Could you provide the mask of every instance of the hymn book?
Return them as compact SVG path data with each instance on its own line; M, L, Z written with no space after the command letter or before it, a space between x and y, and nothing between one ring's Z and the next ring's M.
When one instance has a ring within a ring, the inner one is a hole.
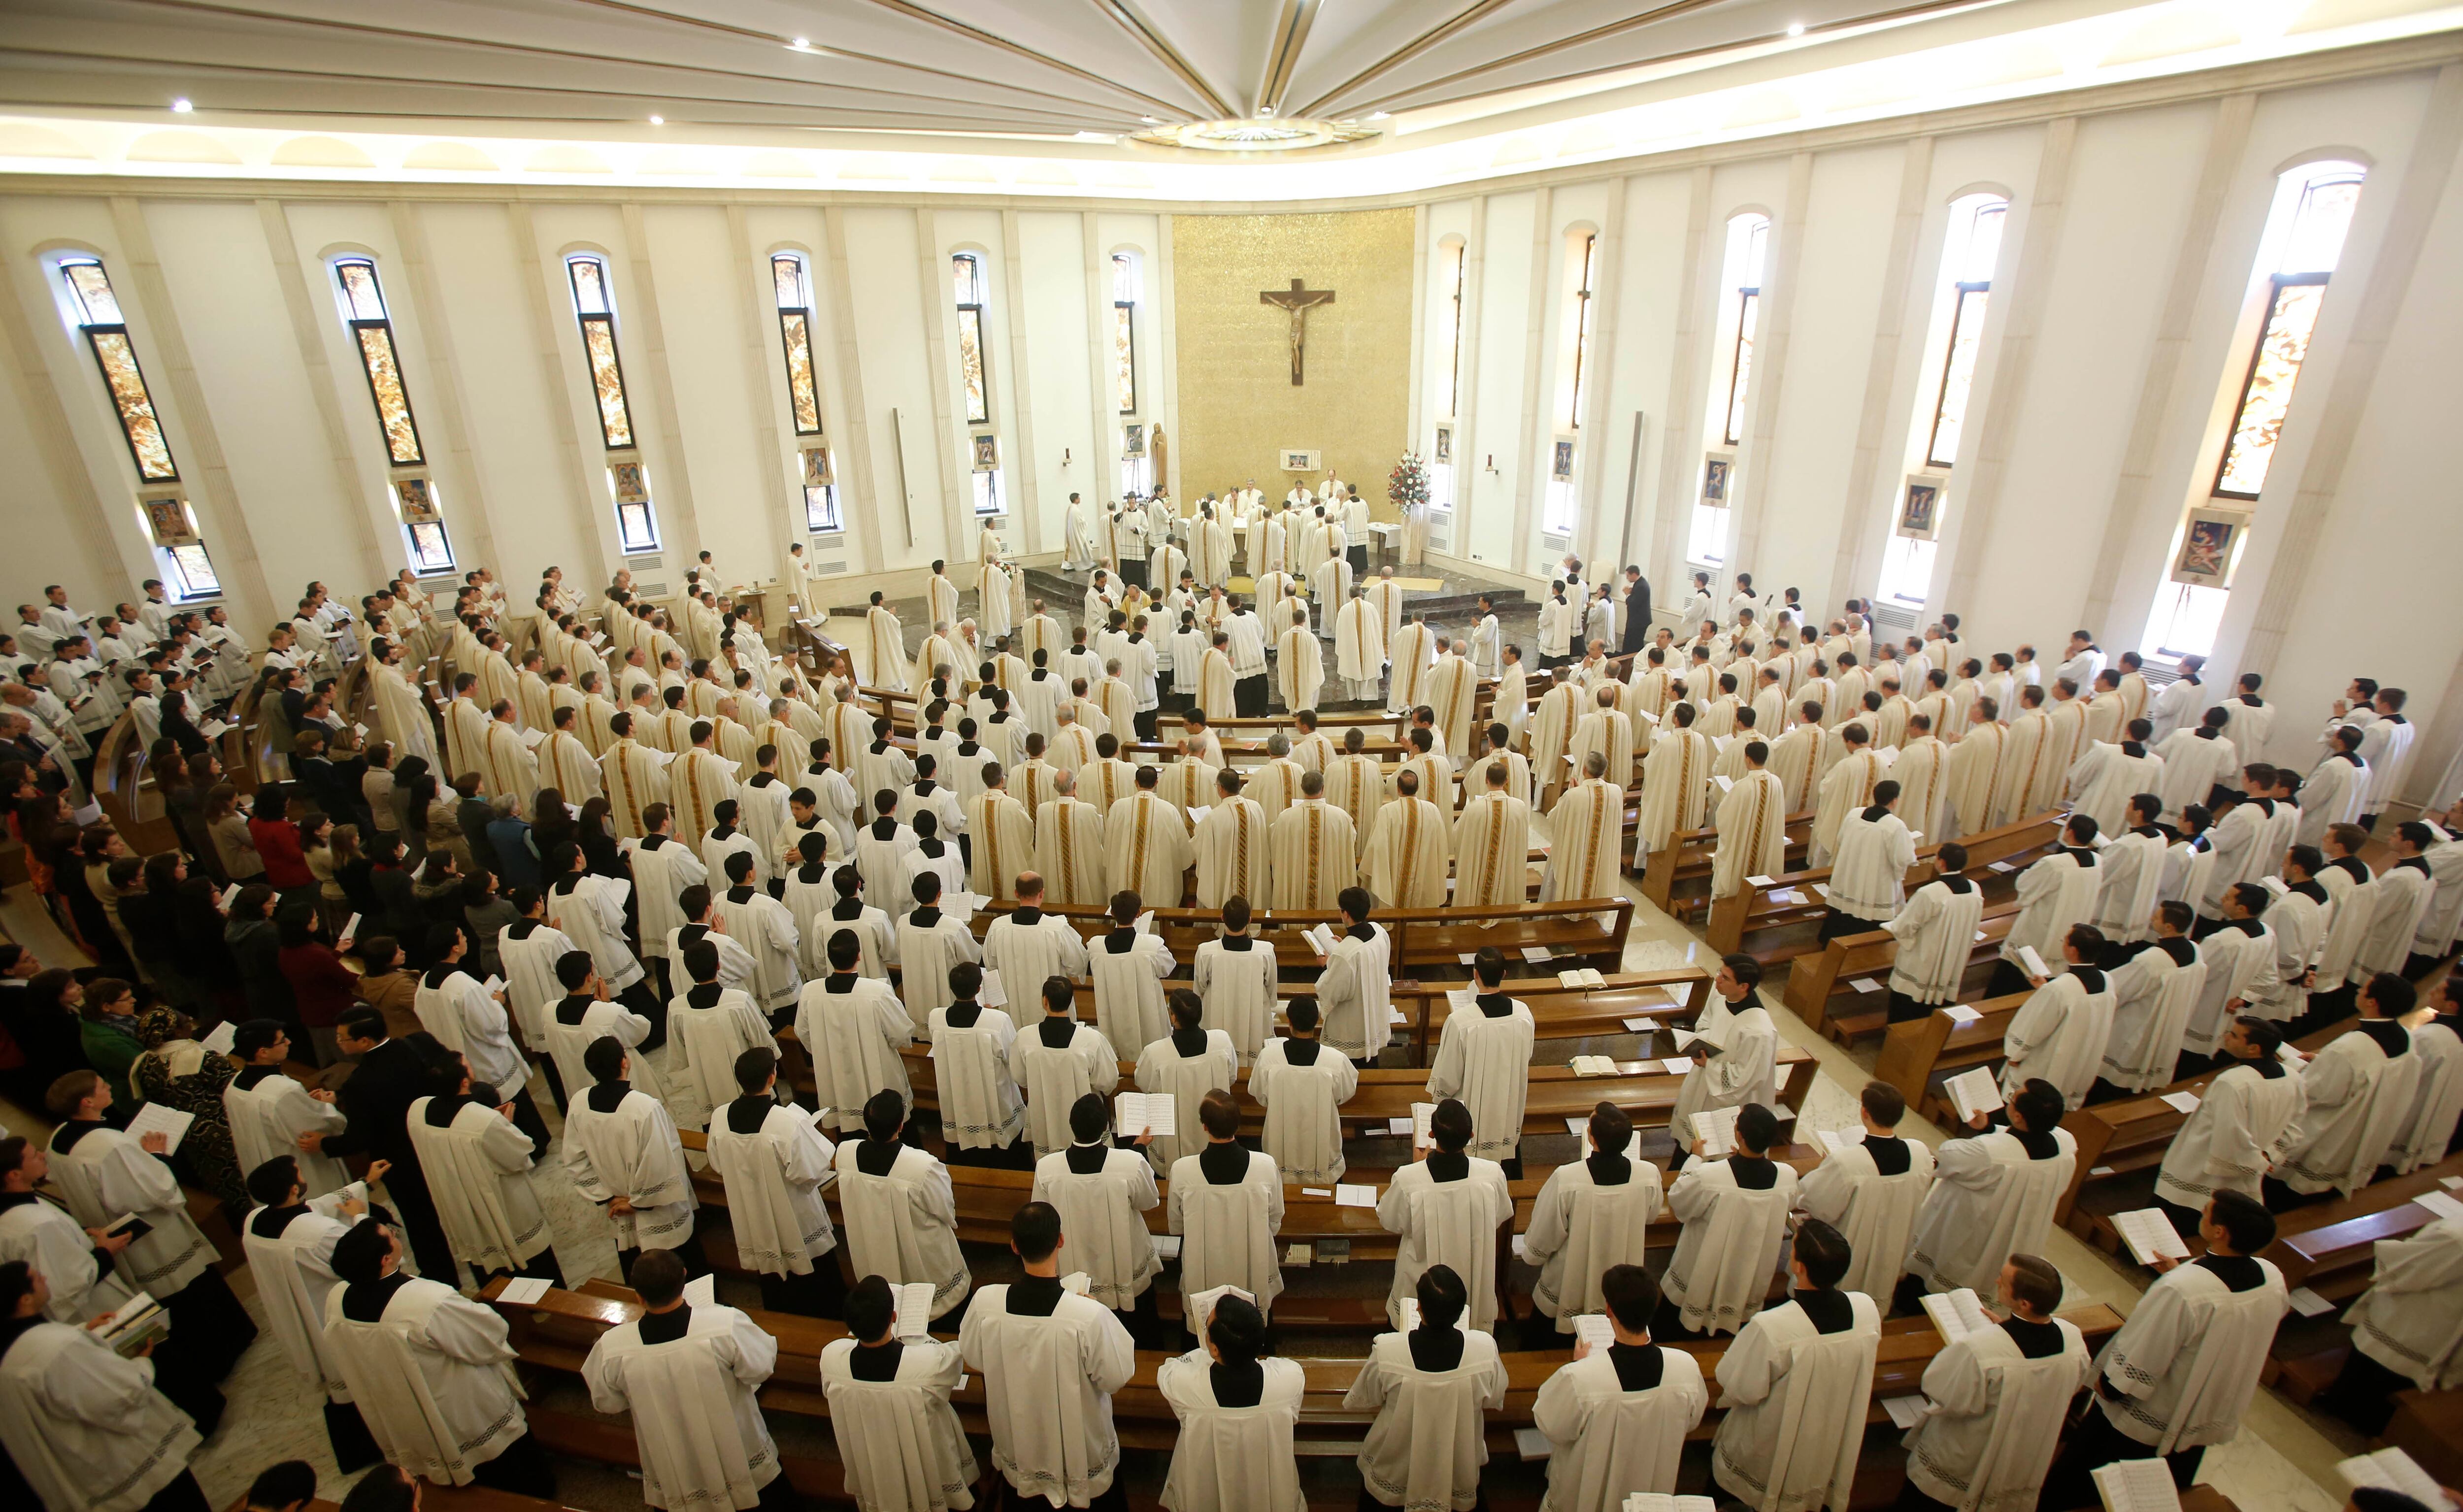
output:
M1980 1067L1947 1079L1943 1091L1951 1100L1962 1123L1970 1122L1977 1112L1990 1112L2005 1107L1997 1083L1989 1069Z
M927 1337L934 1291L932 1283L917 1282L895 1286L893 1334L901 1340L920 1340Z
M1741 1108L1725 1108L1697 1112L1692 1115L1693 1134L1704 1143L1702 1152L1706 1156L1716 1157L1733 1154L1736 1148L1734 1137Z
M159 1102L147 1102L142 1106L125 1130L129 1137L141 1142L147 1134L162 1133L165 1137L163 1156L176 1153L195 1119L195 1114L177 1110Z
M1155 1093L1123 1092L1116 1096L1116 1126L1120 1134L1130 1136L1148 1134L1168 1137L1176 1135L1174 1093Z
M2147 1208L2112 1215L2112 1221L2116 1230L2141 1264L2151 1264L2158 1256L2169 1256L2176 1260L2189 1260L2190 1252L2167 1217L2159 1209Z
M1994 1320L1986 1313L1973 1288L1962 1287L1951 1292L1927 1294L1921 1299L1924 1309L1945 1343L1954 1343L1971 1333L1981 1331L1994 1326Z
M2107 1512L2179 1512L2179 1497L2169 1464L2161 1458L2121 1460L2096 1468L2091 1475Z
M2410 1497L2427 1506L2437 1507L2446 1500L2436 1481L2403 1449L2391 1447L2343 1460L2336 1465L2337 1472L2349 1487L2374 1486Z

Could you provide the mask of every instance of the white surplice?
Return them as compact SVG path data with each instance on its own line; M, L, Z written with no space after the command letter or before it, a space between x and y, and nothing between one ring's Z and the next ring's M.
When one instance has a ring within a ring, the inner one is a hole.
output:
M1232 937L1202 942L1194 954L1192 985L1203 1003L1202 1024L1229 1035L1242 1066L1250 1064L1272 1034L1278 1006L1279 967L1275 950L1251 937Z
M1288 1181L1323 1185L1339 1180L1345 1169L1339 1109L1358 1089L1358 1068L1336 1049L1319 1042L1299 1042L1277 1038L1267 1041L1254 1059L1249 1080L1248 1096L1264 1110L1261 1144Z
M714 983L698 983L670 1001L668 1013L669 1051L665 1081L669 1092L683 1092L702 1118L734 1098L740 1090L735 1074L735 1061L746 1050L777 1047L768 1021L748 994Z
M1030 1199L1052 1205L1058 1212L1070 1264L1088 1278L1088 1297L1114 1310L1129 1311L1160 1272L1160 1262L1144 1216L1161 1202L1152 1169L1139 1150L1072 1144L1037 1158ZM1090 1167L1079 1170L1082 1156Z
M993 1442L992 1464L1020 1499L1037 1497L1082 1507L1111 1488L1121 1447L1112 1421L1111 1395L1128 1383L1137 1365L1132 1338L1112 1309L1086 1297L1064 1292L1049 1316L1011 1313L1007 1307L1011 1285L987 1285L969 1308L960 1332L960 1348L968 1363L985 1374L986 1415Z
M2336 1188L2347 1197L2368 1183L2391 1151L2418 1090L2424 1059L2409 1048L2410 1033L2397 1023L2381 1031L2402 1048L2390 1056L2369 1030L2358 1027L2343 1033L2312 1058L2301 1077L2305 1107L2294 1128L2283 1137L2284 1151L2276 1173L2295 1192L2313 1194Z
M1073 1141L1068 1115L1078 1099L1091 1092L1108 1095L1119 1084L1119 1064L1108 1042L1093 1026L1049 1017L1019 1034L1011 1050L1011 1072L1026 1102L1026 1133L1039 1156L1067 1148Z
M835 1147L821 1135L809 1113L764 1096L741 1098L752 1115L751 1132L737 1133L733 1103L715 1108L706 1146L710 1169L721 1177L728 1195L729 1217L738 1258L748 1268L774 1276L810 1275L817 1263L835 1266L836 1234L821 1197L821 1189L835 1179Z
M1943 1004L1955 999L1969 962L1983 905L1983 894L1969 878L1954 876L1937 878L1919 887L1894 918L1881 926L1896 940L1888 989L1922 1004Z
M2201 1101L2169 1145L2154 1185L2157 1198L2200 1211L2216 1193L2229 1190L2258 1199L2261 1178L2283 1153L2283 1144L2306 1105L2302 1076L2276 1061L2271 1076L2266 1066L2227 1061L2200 1094Z
M1147 1044L1136 1059L1134 1080L1141 1092L1170 1094L1180 1114L1175 1119L1176 1134L1156 1135L1145 1152L1156 1172L1167 1173L1180 1157L1202 1150L1208 1139L1194 1113L1208 1091L1231 1091L1238 1069L1238 1054L1229 1035L1220 1029L1200 1029L1196 1053L1189 1053L1179 1042L1178 1029Z
M1685 1327L1711 1332L1736 1331L1762 1308L1776 1265L1798 1183L1792 1166L1776 1161L1774 1184L1764 1189L1742 1186L1729 1160L1695 1157L1688 1162L1667 1194L1667 1206L1681 1223L1680 1237L1663 1282L1663 1295L1679 1306Z
M945 1314L968 1295L971 1278L956 1237L953 1189L946 1165L924 1150L895 1142L885 1175L870 1175L863 1168L862 1152L876 1147L867 1139L840 1143L835 1160L849 1261L856 1276L881 1275L894 1286L922 1281L934 1285L933 1315Z
M339 1206L346 1198L366 1200L365 1186L357 1186L311 1200L271 1234L259 1233L259 1222L270 1211L261 1206L251 1211L241 1224L242 1242L267 1321L297 1377L311 1393L331 1402L349 1402L349 1389L325 1335L326 1297L340 1282L330 1266L335 1244L359 1220L343 1218Z
M2440 1219L2404 1239L2377 1242L2372 1285L2344 1314L2355 1349L2386 1368L2408 1377L2425 1391L2452 1390L2463 1385L2463 1219Z
M613 1110L600 1110L597 1088L574 1098L568 1108L563 1134L563 1158L569 1174L587 1200L603 1205L615 1197L625 1196L634 1212L611 1216L618 1250L680 1247L691 1238L698 1202L674 1124L663 1105L635 1087L616 1100Z
M1798 1210L1838 1229L1851 1246L1850 1268L1838 1284L1842 1290L1861 1292L1887 1305L1896 1287L1916 1220L1932 1185L1934 1159L1931 1150L1917 1140L1903 1140L1907 1168L1891 1175L1882 1175L1868 1141L1858 1141L1827 1153L1821 1162L1801 1178L1797 1203Z
M1438 1181L1424 1159L1400 1169L1378 1200L1377 1211L1381 1226L1401 1236L1387 1305L1388 1320L1402 1327L1401 1301L1413 1296L1421 1274L1433 1264L1446 1264L1458 1275L1469 1291L1468 1327L1478 1331L1492 1328L1497 1313L1494 1281L1495 1229L1512 1218L1514 1204L1500 1166L1494 1161L1471 1156L1467 1174L1458 1179Z
M2128 1091L2146 1091L2171 1082L2187 1026L2205 985L2206 965L2185 936L2147 941L2127 961L2106 974L2113 997L2112 1016L2097 1074L2113 1086ZM2186 963L2176 960L2175 952L2187 957Z
M2081 965L2035 989L2013 1016L2005 1034L2001 1085L2005 1097L2016 1097L2029 1080L2041 1078L2060 1090L2066 1107L2081 1106L2092 1086L2103 1058L2112 1025L2114 998L2103 970Z
M1629 1392L1623 1388L1616 1360L1603 1349L1559 1368L1541 1387L1534 1406L1534 1423L1552 1444L1545 1512L1620 1512L1627 1495L1637 1492L1670 1494L1675 1490L1685 1439L1705 1415L1709 1393L1697 1361L1687 1351L1646 1345L1657 1352L1661 1372L1652 1387Z
M948 1397L966 1378L964 1358L956 1345L926 1339L902 1341L896 1373L888 1382L859 1379L852 1369L859 1343L844 1337L824 1345L819 1357L819 1374L847 1492L861 1512L939 1512L971 1506L979 1467Z
M1715 1373L1726 1413L1712 1443L1712 1480L1757 1512L1814 1512L1824 1505L1846 1508L1860 1458L1880 1335L1881 1307L1862 1293L1846 1293L1852 1315L1849 1327L1837 1333L1821 1334L1800 1305L1791 1300L1754 1317L1723 1355Z
M0 1360L0 1440L42 1505L54 1512L138 1512L176 1480L185 1477L201 1438L187 1415L155 1389L155 1366L150 1359L123 1359L82 1327L38 1321L15 1338Z
M1468 1512L1480 1495L1480 1468L1488 1459L1484 1436L1484 1410L1503 1406L1508 1379L1495 1344L1484 1331L1467 1331L1457 1366L1445 1372L1423 1372L1415 1365L1406 1333L1381 1333L1341 1404L1348 1411L1377 1413L1356 1462L1366 1491L1386 1506Z
M1428 1089L1430 1100L1460 1099L1471 1115L1474 1133L1465 1151L1472 1156L1500 1161L1516 1157L1521 1136L1537 1024L1528 1005L1499 993L1480 994L1469 1007L1454 1006L1441 1027L1436 1056L1428 1076Z
M2054 1458L2059 1436L2043 1428L2065 1415L2071 1398L2092 1374L2092 1357L2076 1325L2055 1317L2062 1348L2054 1354L2029 1359L2002 1325L1979 1329L1945 1346L1928 1366L1921 1380L1928 1406L1906 1436L1908 1480L1915 1488L1960 1512L2032 1512Z
M1970 1287L1984 1293L1996 1285L2000 1270L2011 1253L2041 1253L2057 1201L2068 1188L2076 1164L2076 1141L2066 1130L2051 1131L2051 1154L2035 1159L2016 1134L2007 1130L1950 1139L1935 1151L1935 1177L1910 1242L1906 1270L1923 1279L1929 1291L1939 1292Z
M469 1485L479 1468L529 1433L507 1323L492 1307L464 1297L447 1285L428 1279L410 1279L392 1293L376 1322L358 1322L344 1313L349 1286L336 1286L326 1295L325 1340L367 1428L387 1460L411 1476L444 1484Z
M493 1108L463 1100L442 1127L428 1120L436 1099L425 1097L409 1105L406 1129L454 1257L469 1264L476 1275L519 1268L553 1242L547 1216L533 1187L533 1148L530 1137Z
M783 1468L754 1393L776 1368L778 1343L744 1313L724 1305L689 1307L684 1336L654 1344L643 1339L640 1320L624 1322L599 1335L580 1372L597 1412L609 1415L630 1413L642 1465L644 1503L673 1512L705 1506L750 1507Z
M2118 1397L2098 1389L2096 1406L2124 1436L2151 1449L2151 1457L2231 1440L2237 1434L2281 1319L2289 1308L2285 1280L2271 1262L2259 1258L2260 1284L2245 1291L2234 1292L2216 1272L2196 1262L2183 1264L2156 1279L2097 1358L2096 1367Z
M1307 1503L1299 1483L1293 1440L1306 1387L1305 1372L1295 1360L1268 1357L1257 1361L1263 1378L1258 1402L1246 1408L1222 1406L1213 1392L1209 1352L1202 1347L1160 1365L1155 1384L1178 1418L1178 1431L1161 1501L1173 1512L1302 1512Z
M1558 1332L1571 1334L1575 1315L1604 1310L1601 1281L1608 1266L1644 1263L1647 1232L1663 1207L1662 1180L1657 1166L1624 1156L1596 1156L1558 1166L1544 1183L1535 1204L1524 1240L1525 1258L1540 1269L1532 1293L1537 1309L1556 1319ZM1600 1173L1621 1170L1625 1179L1602 1183Z

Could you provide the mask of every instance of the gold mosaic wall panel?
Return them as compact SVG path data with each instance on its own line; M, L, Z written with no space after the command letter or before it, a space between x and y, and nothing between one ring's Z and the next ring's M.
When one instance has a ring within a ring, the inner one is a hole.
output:
M1173 216L1173 290L1180 433L1172 437L1183 506L1210 490L1223 493L1252 477L1270 499L1280 499L1294 481L1279 465L1281 448L1317 448L1338 477L1357 486L1378 518L1393 518L1384 486L1407 435L1414 240L1411 209L1337 213ZM1307 312L1303 386L1291 384L1289 312L1259 301L1260 292L1288 290L1295 276L1310 290L1331 289L1337 299Z

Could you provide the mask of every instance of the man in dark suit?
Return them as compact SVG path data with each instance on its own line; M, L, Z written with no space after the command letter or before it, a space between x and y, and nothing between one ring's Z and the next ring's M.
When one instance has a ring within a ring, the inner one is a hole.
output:
M1629 565L1624 569L1625 584L1623 624L1620 652L1626 655L1638 654L1646 644L1651 627L1651 594L1649 586L1638 566Z
M408 1111L415 1101L433 1092L431 1070L453 1064L455 1057L427 1033L389 1040L382 1014L364 1006L343 1014L335 1029L336 1047L342 1055L357 1058L357 1068L332 1097L349 1122L339 1134L300 1135L300 1148L338 1156L365 1154L393 1163L384 1184L407 1234L422 1275L453 1285L458 1271L406 1129Z

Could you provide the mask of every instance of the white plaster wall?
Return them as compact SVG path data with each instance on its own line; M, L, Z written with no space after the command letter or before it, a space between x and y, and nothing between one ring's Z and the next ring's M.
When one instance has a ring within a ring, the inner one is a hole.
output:
M1031 398L1035 505L1012 549L1036 553L1061 549L1068 495L1076 490L1093 510L1117 494L1117 478L1105 460L1118 446L1105 441L1104 428L1117 425L1117 417L1098 417L1093 408L1094 367L1089 350L1087 267L1084 218L1079 214L1021 212L1018 228L1023 276L1031 292L1023 308ZM1141 401L1161 380L1151 358L1140 365ZM1155 261L1149 252L1144 265L1151 285ZM1026 483L1022 466L1013 465L1012 476ZM1151 350L1150 317L1142 333ZM1108 308L1108 283L1102 292Z
M1624 224L1618 229L1617 334L1603 361L1610 387L1604 434L1592 440L1591 464L1603 469L1598 533L1591 539L1590 553L1601 559L1645 566L1659 599L1672 591L1646 561L1656 511L1666 507L1657 492L1662 459L1670 441L1667 430L1670 393L1669 379L1690 197L1688 177L1680 172L1636 176L1626 183ZM1636 412L1645 417L1643 447L1637 462L1632 443Z
M1516 479L1523 464L1521 436L1524 355L1531 311L1530 264L1537 196L1523 192L1488 197L1483 243L1477 365L1465 376L1478 418L1473 456L1457 455L1458 535L1464 543L1456 550L1478 563L1515 572L1514 527Z

